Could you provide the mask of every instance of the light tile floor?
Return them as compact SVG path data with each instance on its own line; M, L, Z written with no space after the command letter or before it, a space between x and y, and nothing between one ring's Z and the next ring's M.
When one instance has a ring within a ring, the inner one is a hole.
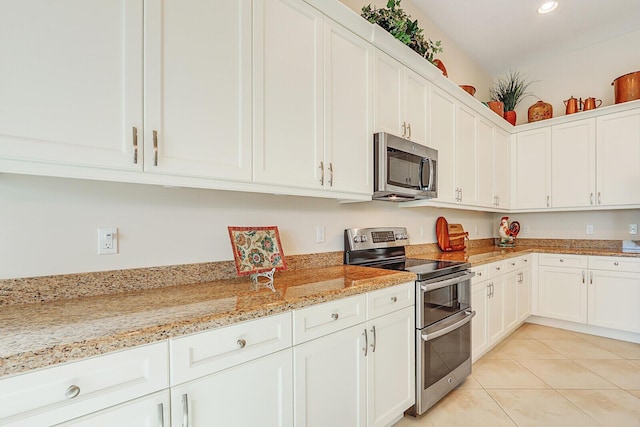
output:
M444 427L469 426L570 427L608 426L615 427L640 427L640 345L532 324L525 324L473 365L473 373L466 381L420 418L405 417L393 427Z

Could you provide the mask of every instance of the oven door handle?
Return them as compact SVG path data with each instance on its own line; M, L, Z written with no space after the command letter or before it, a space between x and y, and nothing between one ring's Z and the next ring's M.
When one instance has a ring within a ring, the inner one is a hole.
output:
M424 341L429 341L435 339L444 335L470 322L472 318L476 315L476 311L469 311L467 310L463 312L467 315L463 319L445 327L434 332L429 334L425 333L421 335Z
M420 286L420 287L423 292L428 292L455 284L463 282L470 279L475 276L475 272L467 271L465 273L447 280L437 281L432 282L434 283L424 284Z

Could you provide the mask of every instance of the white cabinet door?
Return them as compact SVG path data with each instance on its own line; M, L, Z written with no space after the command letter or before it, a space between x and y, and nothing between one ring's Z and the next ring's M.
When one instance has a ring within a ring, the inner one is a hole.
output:
M325 176L325 188L370 195L373 190L372 176L373 118L372 78L373 50L371 45L346 29L327 19L324 38L325 48L325 78L324 82L325 94L325 152L324 156Z
M478 202L479 206L492 207L496 206L496 201L494 187L494 171L496 167L494 162L495 158L494 151L494 126L489 122L479 118L478 123L477 156L477 163L478 167L477 174Z
M87 427L104 426L133 427L168 426L170 418L170 395L168 389L145 397L128 402L61 424L61 426Z
M415 403L415 307L409 307L370 321L367 325L369 336L367 410L369 427L387 426L405 411Z
M549 192L550 180L550 145L551 131L549 127L530 131L518 133L516 143L516 170L514 170L516 186L514 194L515 200L515 208L546 208L551 206L551 196Z
M295 426L300 427L350 426L363 427L367 424L366 409L366 388L367 362L365 354L367 330L364 323L296 346L293 350L294 358L294 408ZM264 425L261 423L245 425Z
M505 285L506 281L504 275L490 280L490 295L488 301L487 329L488 333L488 339L490 345L498 341L505 334L505 315L504 311L505 303Z
M456 189L456 176L455 127L456 105L452 98L447 94L433 85L430 100L430 146L438 150L438 194L437 201L455 203L457 194Z
M291 350L287 349L181 385L171 387L171 425L176 426L187 425L195 427L204 426L266 426L281 427L293 425L292 361Z
M220 2L150 0L145 5L146 20L145 59L145 171L235 180L251 181L251 0Z
M253 176L255 182L305 188L322 188L321 182L323 155L323 42L324 22L322 14L304 2L291 0L254 0L253 5L253 82L254 124L253 145Z
M457 185L460 189L460 202L466 205L477 205L478 201L477 184L477 117L474 111L463 106L459 105L457 109L456 123L457 128L456 137L456 155Z
M42 0L9 1L1 0L0 5L0 55L3 64L0 69L0 158L142 171L142 45L143 1L72 0L61 3ZM134 127L138 130L139 155L135 157Z
M428 136L427 121L429 93L430 92L429 83L426 79L409 69L405 68L404 91L404 115L406 123L406 137L412 141L428 146Z
M496 128L495 130L494 137L494 146L493 150L494 154L493 169L494 176L493 180L494 184L494 192L496 199L496 206L502 208L510 208L510 182L511 177L510 172L510 135ZM485 166L479 162L478 166L480 174Z
M587 288L586 279L587 271L583 269L543 266L540 266L539 271L538 300L538 311L541 316L582 323L587 323Z
M551 198L553 207L587 207L595 204L596 193L595 189L596 179L595 119L586 119L559 125L552 126L551 151Z
M519 320L518 313L518 299L519 271L509 273L505 276L504 302L504 309L505 327L506 331L510 331L515 328Z
M589 274L588 297L588 324L632 332L640 333L640 274L636 273L598 270L591 270Z
M597 196L597 205L617 205L636 204L640 203L640 144L640 111L634 110L608 115L597 118Z
M472 320L472 362L477 361L481 355L485 352L489 345L487 327L488 303L488 296L490 292L489 283L485 281L472 286L471 307L477 313Z
M374 77L375 81L374 92L374 110L375 132L386 132L400 136L405 136L406 132L406 122L403 130L404 112L403 98L404 90L403 86L404 80L404 66L399 62L377 49L376 48L374 56Z
M531 268L526 268L519 271L520 276L518 280L517 291L517 308L518 322L522 322L528 318L531 313L531 296L532 289L531 276Z

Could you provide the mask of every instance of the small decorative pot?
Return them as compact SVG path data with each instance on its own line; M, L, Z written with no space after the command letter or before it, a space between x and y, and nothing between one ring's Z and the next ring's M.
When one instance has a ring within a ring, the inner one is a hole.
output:
M553 118L553 109L552 105L541 100L540 100L529 107L528 112L528 121L529 123L538 121Z
M504 117L508 122L514 126L516 125L517 117L516 112L514 111L507 111L505 112L504 113Z
M491 101L487 102L487 104L490 109L501 117L504 117L504 105L502 101Z

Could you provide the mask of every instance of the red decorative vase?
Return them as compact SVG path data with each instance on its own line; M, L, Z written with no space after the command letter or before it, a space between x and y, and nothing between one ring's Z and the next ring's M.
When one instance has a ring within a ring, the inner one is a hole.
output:
M514 111L505 111L504 113L504 117L508 122L514 126L515 126L517 118L516 116L516 112Z

